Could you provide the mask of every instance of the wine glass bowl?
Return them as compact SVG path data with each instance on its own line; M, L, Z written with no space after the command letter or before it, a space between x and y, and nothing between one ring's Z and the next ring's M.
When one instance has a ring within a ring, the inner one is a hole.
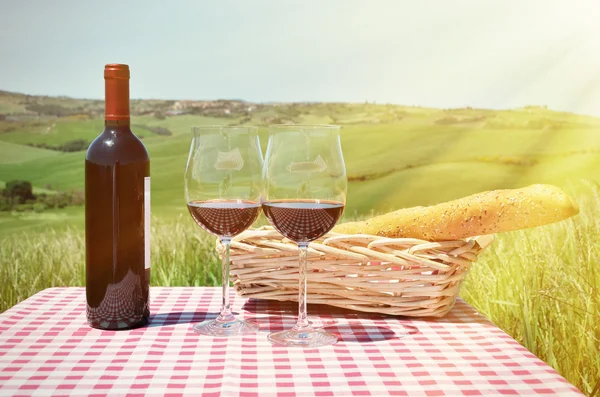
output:
M337 341L336 335L312 328L307 318L306 307L306 265L308 244L331 230L342 215L346 200L347 180L339 133L339 126L325 125L272 125L269 130L270 134L262 176L263 182L262 205L263 211L271 224L279 233L298 244L299 250L299 313L297 323L292 329L270 334L269 339L272 343L286 346L315 347L333 344Z
M322 200L300 199L298 200L276 200L263 203L263 210L267 218L276 230L289 239L298 243L307 243L321 237L333 228L343 213L344 204L338 201Z
M258 332L258 325L235 318L231 312L229 301L229 255L231 238L250 227L260 214L261 206L261 172L263 161L256 127L201 126L192 128L193 134L185 174L185 196L190 214L196 223L208 232L218 237L225 249L222 264L222 304L221 311L217 318L193 325L196 333L214 336L230 336L252 334Z

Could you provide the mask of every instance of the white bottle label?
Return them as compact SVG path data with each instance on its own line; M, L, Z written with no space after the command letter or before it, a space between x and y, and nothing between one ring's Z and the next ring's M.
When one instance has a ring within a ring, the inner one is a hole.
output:
M145 177L144 180L144 228L145 250L145 269L150 269L150 238L151 233L150 224L151 214L150 199L151 195L150 182L150 177Z

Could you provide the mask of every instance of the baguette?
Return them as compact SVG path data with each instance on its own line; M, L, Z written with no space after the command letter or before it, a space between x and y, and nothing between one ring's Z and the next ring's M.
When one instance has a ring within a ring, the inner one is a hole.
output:
M406 237L434 241L453 240L476 236L535 227L559 221L575 215L579 212L577 205L560 188L550 185L535 184L524 188L488 191L429 207L414 207L395 211L360 222L343 223L334 228L334 232L346 234L368 234L394 238Z

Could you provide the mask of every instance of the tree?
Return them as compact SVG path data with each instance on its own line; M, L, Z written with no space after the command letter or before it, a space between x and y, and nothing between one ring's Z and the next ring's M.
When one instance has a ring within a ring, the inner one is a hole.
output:
M32 186L31 182L22 180L12 180L7 182L3 194L11 199L11 201L20 203L24 203L28 200L34 200L35 198L32 191Z

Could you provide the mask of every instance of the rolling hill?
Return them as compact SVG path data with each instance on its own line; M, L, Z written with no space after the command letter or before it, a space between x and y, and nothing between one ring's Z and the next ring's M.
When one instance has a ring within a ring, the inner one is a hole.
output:
M346 215L353 216L416 205L429 205L484 190L517 187L533 183L553 183L564 186L583 178L594 180L600 165L600 119L587 116L558 112L535 106L514 110L458 109L434 109L393 105L314 103L256 104L239 101L132 101L132 121L134 132L142 138L150 153L153 196L153 215L169 220L186 211L183 196L183 173L190 137L190 126L205 124L249 124L261 126L260 135L263 148L268 140L267 124L281 122L308 123L336 123L342 125L342 141L349 178L349 196ZM37 148L32 145L56 149L73 140L90 141L101 132L103 101L31 96L0 92L0 167L0 181L23 179L31 181L35 187L63 191L83 189L83 168L85 151L67 152ZM67 223L82 224L82 208L71 208L44 215L0 213L0 236L16 228L56 226Z

